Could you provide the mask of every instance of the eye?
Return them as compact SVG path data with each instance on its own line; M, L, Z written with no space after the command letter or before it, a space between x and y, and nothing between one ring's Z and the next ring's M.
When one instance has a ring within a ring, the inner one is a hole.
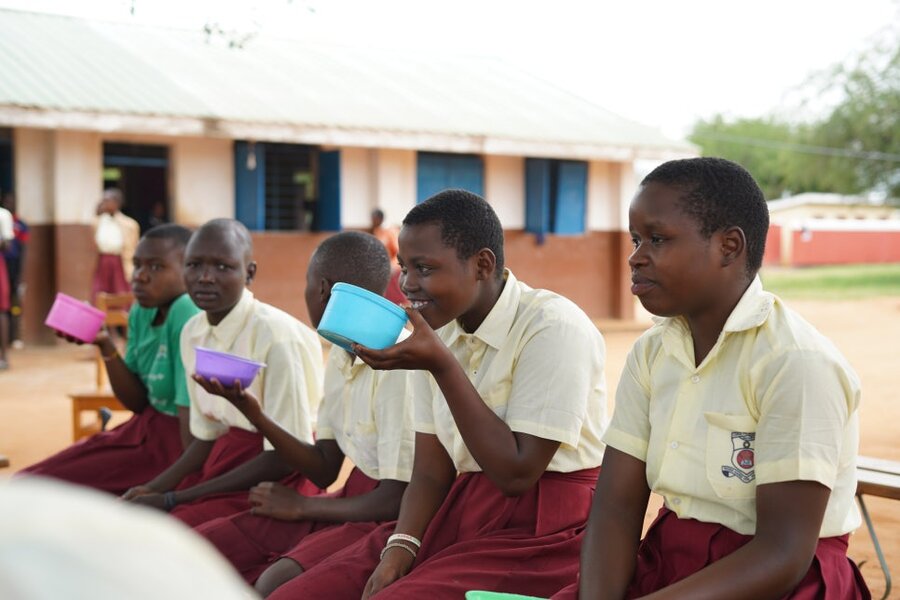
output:
M229 266L223 263L219 263L216 267L218 271L225 271L229 269Z
M433 269L432 267L424 265L419 265L415 268L420 274L425 275L429 274Z
M185 264L185 268L193 269L197 266L197 262L195 261L186 261Z
M635 250L640 245L640 241L636 236L632 236L631 239L632 246Z
M650 239L651 244L655 245L656 246L661 245L665 240L662 236L656 235L652 235Z

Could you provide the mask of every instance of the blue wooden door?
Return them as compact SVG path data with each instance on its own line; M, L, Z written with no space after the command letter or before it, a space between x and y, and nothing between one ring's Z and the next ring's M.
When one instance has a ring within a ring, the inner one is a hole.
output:
M329 151L319 153L319 196L317 204L317 222L319 231L340 231L341 225L340 151Z
M550 224L551 166L551 160L527 158L525 174L526 180L525 184L526 200L525 228L528 232L541 234L549 232Z
M440 191L451 188L463 189L483 196L483 163L480 156L443 154L420 152L417 156L417 204L422 202Z

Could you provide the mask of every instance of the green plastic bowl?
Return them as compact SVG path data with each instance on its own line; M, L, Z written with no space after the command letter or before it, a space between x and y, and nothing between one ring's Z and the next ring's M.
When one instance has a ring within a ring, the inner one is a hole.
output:
M486 591L475 590L466 592L465 599L468 600L546 600L539 597L522 595L511 593L496 592Z

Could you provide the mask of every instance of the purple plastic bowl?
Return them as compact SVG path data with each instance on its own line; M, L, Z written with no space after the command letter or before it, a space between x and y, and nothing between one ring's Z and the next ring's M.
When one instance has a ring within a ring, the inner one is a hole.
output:
M57 293L55 300L45 320L45 325L53 329L87 343L93 342L101 328L106 316L104 312L86 303L62 293Z
M207 379L215 378L227 387L231 387L235 379L240 380L242 387L246 388L250 386L253 380L261 368L266 366L265 363L261 363L230 354L196 346L195 351L196 361L195 372Z

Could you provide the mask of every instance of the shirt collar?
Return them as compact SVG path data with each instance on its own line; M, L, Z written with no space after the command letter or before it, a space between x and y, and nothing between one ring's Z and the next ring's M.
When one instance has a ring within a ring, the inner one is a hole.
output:
M757 274L746 290L728 318L723 328L723 332L737 332L756 328L763 324L771 313L775 302L775 296L771 293L764 290L760 279ZM686 327L681 317L662 317L654 316L651 320L662 326L680 325Z
M508 269L504 269L503 276L505 283L502 293L484 320L472 335L495 349L499 349L509 333L516 315L521 297L521 290L513 273ZM443 328L447 345L451 346L462 336L471 335L466 333L456 319Z
M209 334L223 347L231 347L239 334L246 328L249 318L253 313L254 297L250 289L244 288L241 298L226 316L216 325L210 325L208 318L208 314L204 313L203 323L207 326L203 330L204 335Z

